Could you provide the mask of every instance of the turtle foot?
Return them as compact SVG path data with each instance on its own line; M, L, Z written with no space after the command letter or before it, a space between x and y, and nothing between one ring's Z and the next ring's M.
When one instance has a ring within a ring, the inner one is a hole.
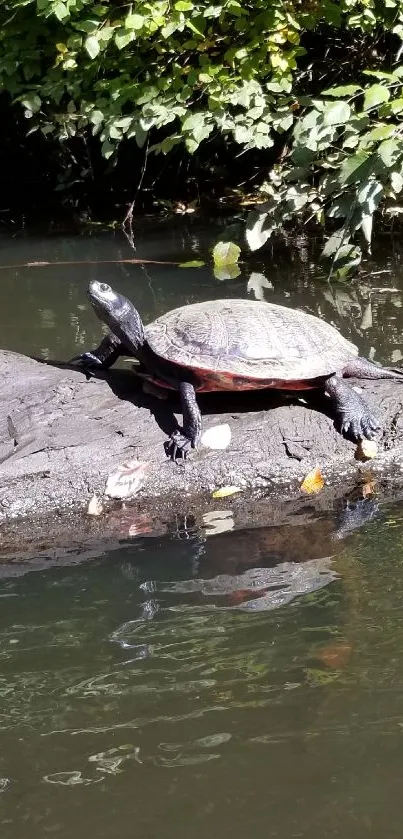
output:
M191 448L195 448L191 440L179 431L175 431L171 435L170 439L165 442L164 445L166 455L173 461L185 461Z
M364 439L371 440L375 438L377 433L380 429L379 424L374 416L370 412L352 415L343 413L337 418L337 427L340 432L358 442Z
M70 360L70 363L75 364L89 371L103 369L103 362L92 352L88 351L78 355L74 357Z
M335 419L335 426L339 432L343 434L356 443L364 439L373 439L380 428L379 424L373 415L364 399L342 379L334 375L328 379L325 386L326 392L330 398L333 406Z

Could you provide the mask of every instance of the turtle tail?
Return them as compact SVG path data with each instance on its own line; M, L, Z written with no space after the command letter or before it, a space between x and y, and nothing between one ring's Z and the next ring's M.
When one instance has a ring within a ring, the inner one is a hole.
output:
M403 369L383 367L374 363L363 357L358 357L351 360L347 366L342 371L342 376L347 378L351 377L361 379L391 379L395 380L400 379L403 381Z

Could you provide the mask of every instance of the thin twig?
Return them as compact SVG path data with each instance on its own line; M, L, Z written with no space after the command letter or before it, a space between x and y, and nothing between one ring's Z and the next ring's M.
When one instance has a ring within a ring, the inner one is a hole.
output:
M179 262L150 260L144 259L129 258L127 259L92 260L68 261L56 261L52 262L48 261L38 261L16 264L0 265L0 270L5 269L27 268L38 267L79 265L108 264L134 264L173 265L178 265Z
M132 250L136 250L134 242L133 223L133 215L135 204L139 194L145 174L147 166L149 143L149 135L147 135L143 165L135 195L128 209L122 224L122 229Z

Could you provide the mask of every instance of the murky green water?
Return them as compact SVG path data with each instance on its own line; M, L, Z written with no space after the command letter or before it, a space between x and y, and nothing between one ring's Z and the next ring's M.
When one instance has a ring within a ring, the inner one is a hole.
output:
M86 297L86 291L90 278L110 283L134 301L146 322L170 308L199 300L226 297L261 297L269 301L303 308L327 318L358 344L362 352L380 361L396 363L403 357L403 279L402 252L394 250L390 239L378 244L377 259L367 270L380 271L370 278L365 272L354 284L328 285L308 248L303 244L295 251L267 254L254 267L243 265L238 278L221 282L214 277L209 251L221 231L215 227L205 228L198 222L186 224L183 220L169 227L157 222L149 223L136 232L137 249L134 255L123 235L110 233L97 236L37 238L32 236L0 237L0 311L1 347L47 358L66 359L99 341L100 326ZM134 257L171 263L167 265L133 265L123 262ZM205 259L205 267L178 269L177 263ZM44 261L60 264L24 267L28 263Z
M5 839L54 835L59 839L129 837L246 837L391 837L400 838L403 749L403 576L402 565L403 519L401 508L384 512L382 530L376 520L343 543L331 540L332 522L326 517L305 527L267 529L204 538L184 530L181 537L129 540L113 553L74 567L55 567L0 581L0 830Z
M400 838L403 773L403 517L401 505L388 509L343 540L332 538L336 525L330 514L315 520L307 514L292 525L210 535L179 525L170 536L124 538L117 549L71 566L50 563L48 569L31 571L21 565L0 565L0 836L5 839L56 839L186 837L190 839L264 837ZM136 266L107 260L129 259L133 254L121 236L102 237L41 240L30 237L1 240L0 293L1 346L46 357L65 359L98 341L100 330L84 294L90 277L110 282L133 299L147 320L177 304L215 296L263 295L266 299L305 307L328 317L375 359L396 363L402 356L403 271L389 244L372 270L388 271L338 288L318 282L319 272L302 249L303 260L279 255L227 282L216 281L210 268L181 270L173 266ZM207 257L213 234L193 224L167 230L157 225L142 231L136 256L174 262ZM75 266L11 267L43 260L76 262Z

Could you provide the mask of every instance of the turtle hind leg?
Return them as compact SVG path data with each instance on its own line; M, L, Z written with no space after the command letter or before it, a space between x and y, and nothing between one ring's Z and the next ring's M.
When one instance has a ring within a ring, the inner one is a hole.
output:
M403 370L398 369L386 368L375 364L364 357L357 357L352 359L345 368L343 368L341 375L346 378L348 377L366 379L371 379L375 380L380 379L384 379L403 380Z
M332 407L335 417L335 425L340 432L357 442L365 438L369 439L373 439L380 427L376 419L372 414L368 406L362 397L358 394L340 377L334 375L325 381L325 391L331 401Z
M200 440L202 424L200 410L197 403L194 386L188 382L180 382L179 389L183 418L183 431L177 430L172 433L170 439L165 442L165 453L174 461L177 459L185 459L191 448L196 448Z

